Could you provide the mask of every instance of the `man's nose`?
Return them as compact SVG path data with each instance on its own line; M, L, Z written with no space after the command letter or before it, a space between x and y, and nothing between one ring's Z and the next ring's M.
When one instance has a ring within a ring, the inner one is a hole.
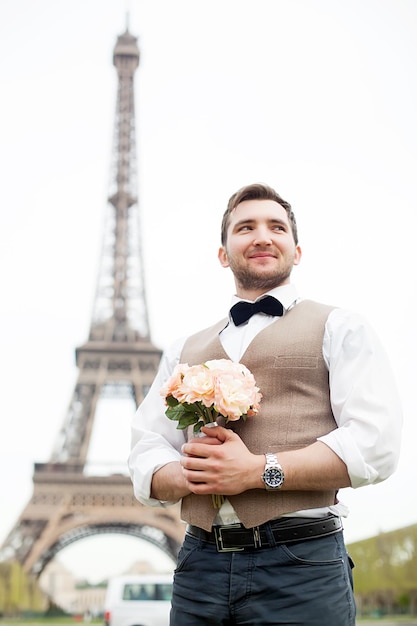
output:
M272 241L269 229L265 228L258 228L254 233L254 245L261 245L270 244L273 242Z

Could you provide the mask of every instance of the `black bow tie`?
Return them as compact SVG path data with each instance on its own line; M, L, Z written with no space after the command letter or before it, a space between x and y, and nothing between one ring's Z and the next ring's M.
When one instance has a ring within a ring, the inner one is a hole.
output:
M261 312L275 316L283 316L283 306L280 301L272 296L266 296L266 297L254 303L252 303L241 301L236 304L231 308L230 313L235 325L238 326L248 321L252 315Z

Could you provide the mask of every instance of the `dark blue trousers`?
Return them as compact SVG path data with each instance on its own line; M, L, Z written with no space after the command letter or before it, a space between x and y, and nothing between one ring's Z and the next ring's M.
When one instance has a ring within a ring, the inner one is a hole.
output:
M217 553L215 545L187 535L178 557L177 567L175 571L170 626L238 626L296 625L301 626L355 626L355 607L351 567L343 539L343 531L332 535L286 545L281 545L266 549L243 552Z

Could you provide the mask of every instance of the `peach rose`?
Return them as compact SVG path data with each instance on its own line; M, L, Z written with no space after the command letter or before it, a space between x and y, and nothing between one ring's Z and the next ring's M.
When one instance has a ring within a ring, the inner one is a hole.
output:
M180 364L182 363L176 365L172 374L162 387L160 391L160 395L166 398L168 396L172 396L178 399L176 395L181 386L183 377L189 368L189 364Z
M212 371L203 365L197 365L191 367L185 372L180 389L181 397L175 396L181 402L192 404L199 401L203 403L204 406L209 407L214 404L214 386L215 382Z
M252 375L245 367L244 369L237 372L227 373L221 376L216 379L215 407L217 411L231 421L237 420L243 415L254 415L258 412L261 395Z

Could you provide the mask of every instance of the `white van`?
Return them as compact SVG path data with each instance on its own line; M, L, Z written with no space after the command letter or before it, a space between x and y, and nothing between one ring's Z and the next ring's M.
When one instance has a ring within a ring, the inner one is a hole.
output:
M171 603L173 574L150 574L148 575L126 575L111 578L108 584L104 608L104 620L105 626L168 626Z

